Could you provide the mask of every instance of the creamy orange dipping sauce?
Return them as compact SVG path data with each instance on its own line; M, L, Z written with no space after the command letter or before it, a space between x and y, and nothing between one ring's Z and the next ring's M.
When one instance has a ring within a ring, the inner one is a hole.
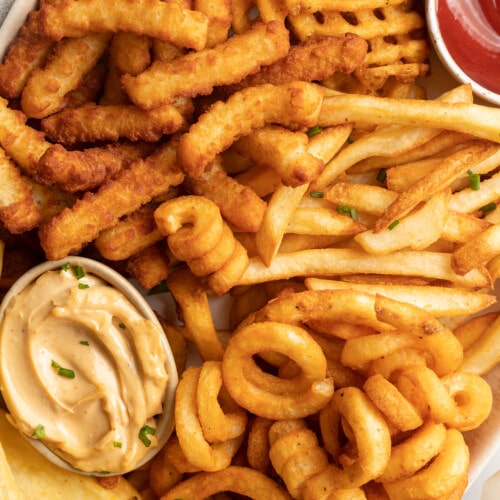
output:
M27 436L40 439L53 451L75 468L90 472L119 472L131 470L157 442L155 437L156 415L161 412L167 386L166 356L161 337L163 333L150 321L144 318L123 294L95 276L87 274L77 279L74 266L66 270L48 271L10 301L0 328L0 369L2 394L11 414L11 422Z

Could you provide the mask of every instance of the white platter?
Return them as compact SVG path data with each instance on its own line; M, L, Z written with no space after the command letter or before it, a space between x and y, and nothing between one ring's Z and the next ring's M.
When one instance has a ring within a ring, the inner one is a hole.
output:
M462 500L491 500L498 498L498 492L500 488L500 364L485 377L494 391L494 404L492 412L487 420L479 429L465 433L466 440L469 446L471 455L471 462L469 472L469 486ZM3 18L2 14L12 5L0 28L0 57L3 57L8 44L24 21L28 12L37 6L37 0L0 0L0 24ZM432 73L424 82L429 98L434 98L443 92L457 85L436 56L432 53L431 58ZM157 295L148 298L151 306L172 319L175 315L175 309L169 295ZM213 300L211 304L217 328L225 328L225 303L224 299ZM497 294L500 298L500 289Z

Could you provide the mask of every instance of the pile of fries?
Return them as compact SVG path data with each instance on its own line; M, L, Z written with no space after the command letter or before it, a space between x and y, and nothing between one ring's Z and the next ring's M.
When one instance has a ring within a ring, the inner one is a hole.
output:
M0 68L0 219L6 244L5 267L11 280L24 268L13 257L18 242L30 241L37 257L53 260L80 253L104 260L136 280L146 291L166 284L178 310L175 322L161 318L182 376L176 393L175 433L151 463L126 477L146 499L199 499L228 492L260 499L459 499L467 485L469 453L463 434L481 425L492 410L492 390L482 377L500 361L500 319L492 292L500 270L500 109L474 104L470 86L459 86L430 101L418 80L429 73L425 23L417 5L401 0L359 0L348 7L338 0L144 0L105 2L94 0L41 0L13 41ZM230 296L229 331L216 329L209 298ZM201 363L187 367L189 345L195 347Z

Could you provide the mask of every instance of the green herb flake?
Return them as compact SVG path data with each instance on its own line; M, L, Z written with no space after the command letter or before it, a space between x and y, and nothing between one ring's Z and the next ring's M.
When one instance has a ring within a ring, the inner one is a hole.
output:
M310 194L311 197L314 198L324 198L324 192L320 191L311 191Z
M84 340L80 340L82 341L78 342L82 345L88 346L90 345L88 341Z
M61 266L61 271L67 271L71 268L71 264L70 262L66 262L65 264Z
M307 135L308 137L312 137L321 133L323 129L320 125L317 125L311 128L307 131Z
M42 424L38 424L33 431L32 436L33 437L41 439L44 439L46 435L44 426Z
M83 283L79 283L78 286L79 289L86 289L90 287L90 285Z
M52 360L51 365L56 371L58 375L63 376L63 377L72 379L75 378L75 374L74 370L66 368L65 368L60 365L56 361Z
M381 183L385 183L387 176L387 169L383 168L381 169L380 169L376 177L377 181Z
M119 441L114 441L113 444L114 447L117 448L122 448L122 443Z
M353 144L354 142L354 140L350 137L348 137L346 141L348 144Z
M479 209L482 213L484 215L485 215L497 209L497 205L494 201L483 206Z
M139 434L139 438L144 445L144 446L148 447L151 445L151 441L148 436L149 435L154 435L156 431L156 429L147 425L145 425L140 429Z
M126 327L126 325L122 322L120 322L118 326L120 327L118 328L125 329Z
M476 191L480 189L480 174L472 172L473 171L469 169L467 172L469 176L469 186L471 190Z
M341 214L348 215L354 220L358 220L358 215L356 209L352 208L347 205L340 205L336 207L337 212Z
M85 272L83 267L81 266L75 266L77 265L73 266L73 272L75 277L79 280L85 277Z
M399 220L394 220L388 227L389 230L393 230L400 222Z

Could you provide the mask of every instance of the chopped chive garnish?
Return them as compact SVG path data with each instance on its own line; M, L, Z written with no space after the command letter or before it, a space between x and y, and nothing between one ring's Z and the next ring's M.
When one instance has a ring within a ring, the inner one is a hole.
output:
M348 215L354 220L358 220L358 215L356 209L352 208L351 208L347 205L338 205L336 209L339 213L343 214Z
M399 220L394 220L388 227L389 230L391 230L395 228L400 222Z
M387 175L387 169L383 168L379 170L379 171L376 178L378 182L383 183L386 181Z
M88 284L83 283L79 283L78 286L79 289L86 289L90 287Z
M348 144L351 144L355 141L350 137L348 137L346 141Z
M125 329L126 327L126 325L122 322L120 322L118 326L120 327L118 328Z
M310 137L314 136L322 132L322 127L319 125L317 125L311 128L307 131L307 135Z
M88 341L84 340L83 340L79 342L81 345L89 346L90 345Z
M122 443L119 441L115 441L114 440L113 445L116 448L120 448L122 447Z
M78 280L84 277L85 276L85 272L82 266L75 266L77 265L73 266L73 271L75 276Z
M479 209L482 213L484 215L485 215L493 211L497 208L497 204L494 202L492 202L485 205Z
M470 189L476 191L480 189L480 174L476 173L474 173L469 169L467 172L469 176L469 185Z
M66 368L61 367L57 362L53 361L52 360L51 365L51 366L55 368L58 374L64 377L72 379L75 378L75 374L74 370Z
M148 291L148 295L153 295L157 294L170 292L166 281L164 280L157 285L153 287Z
M323 198L324 196L324 192L320 191L311 191L310 194L311 197L314 198Z
M61 266L61 270L64 271L70 270L71 266L70 262L66 262L65 264Z
M45 429L43 425L39 424L35 427L35 428L32 434L32 437L36 437L40 439L44 439L46 434L45 433Z
M139 434L139 438L143 444L147 447L151 446L151 441L148 437L148 435L154 435L156 431L156 429L151 427L147 425L145 425L140 429Z

